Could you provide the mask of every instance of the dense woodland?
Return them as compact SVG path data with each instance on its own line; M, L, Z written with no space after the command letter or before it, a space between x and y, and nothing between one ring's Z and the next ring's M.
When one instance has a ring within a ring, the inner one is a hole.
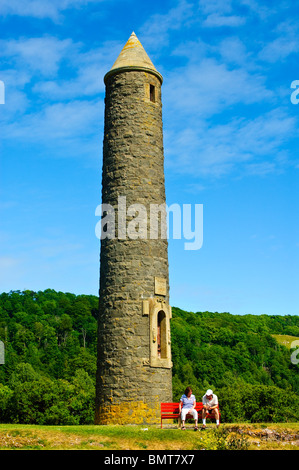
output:
M58 292L48 289L44 291L15 291L0 294L0 339L5 345L5 364L0 365L0 423L59 424L92 424L94 417L98 297ZM222 420L228 422L270 422L299 421L299 365L293 364L290 359L291 351L277 342L273 335L288 335L299 339L299 316L234 315L228 313L188 312L173 307L173 317L171 321L173 368L173 399L178 400L187 386L191 385L199 402L207 388L212 388L219 398Z

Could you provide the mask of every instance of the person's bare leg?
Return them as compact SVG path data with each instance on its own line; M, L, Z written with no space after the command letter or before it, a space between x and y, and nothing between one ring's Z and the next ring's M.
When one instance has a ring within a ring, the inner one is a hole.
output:
M214 410L215 413L216 425L218 428L220 424L219 415L219 411L216 407Z
M206 427L206 415L207 413L205 408L203 408L202 411L202 420L203 424L202 425L202 429L205 429Z

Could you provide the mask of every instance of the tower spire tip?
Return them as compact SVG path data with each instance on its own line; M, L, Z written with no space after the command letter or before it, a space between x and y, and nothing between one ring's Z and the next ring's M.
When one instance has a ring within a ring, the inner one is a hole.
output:
M134 30L120 53L117 59L113 65L111 69L106 76L111 74L116 70L132 68L143 69L151 72L158 76L161 81L163 80L161 74L158 73L156 69L143 47L136 35Z

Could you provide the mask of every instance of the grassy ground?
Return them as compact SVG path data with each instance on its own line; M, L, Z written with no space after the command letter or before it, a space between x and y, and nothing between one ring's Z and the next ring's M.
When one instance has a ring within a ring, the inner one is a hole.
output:
M288 348L289 349L291 349L291 345L296 341L299 341L299 337L297 337L286 335L279 335L273 334L272 336L276 339L278 343ZM294 345L293 347L295 347Z
M245 450L257 449L262 450L285 449L299 450L299 423L281 424L262 424L224 424L217 430L214 424L209 424L207 430L194 432L191 423L185 431L178 430L176 425L167 425L162 429L158 426L50 426L0 424L0 450L7 450L134 450Z

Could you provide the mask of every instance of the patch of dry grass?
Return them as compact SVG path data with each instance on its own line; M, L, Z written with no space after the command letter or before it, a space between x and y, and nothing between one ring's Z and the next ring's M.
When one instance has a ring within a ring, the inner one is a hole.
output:
M261 450L288 449L299 450L299 423L279 424L223 424L217 431L214 425L210 425L206 431L193 432L193 425L182 431L177 429L175 425L161 428L157 426L45 426L0 424L0 450L7 450L102 450L196 450L205 449L209 450L226 449L239 450L252 449Z
M276 340L278 343L284 346L289 349L290 349L292 345L295 341L299 341L299 337L298 337L287 335L272 334L272 335Z

